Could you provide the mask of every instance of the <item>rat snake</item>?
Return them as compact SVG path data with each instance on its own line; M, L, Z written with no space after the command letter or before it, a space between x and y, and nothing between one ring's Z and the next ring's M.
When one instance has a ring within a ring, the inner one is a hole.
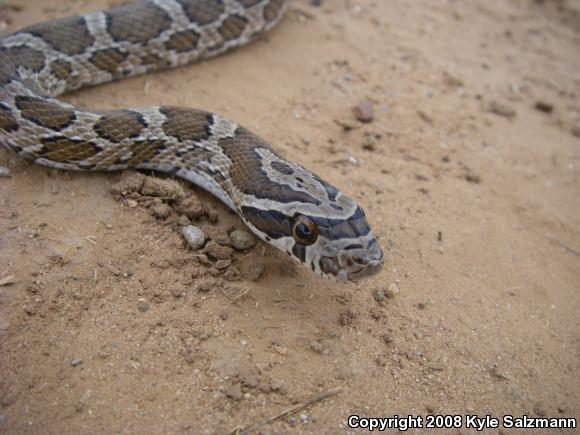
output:
M128 168L162 171L185 179L211 192L237 213L254 234L309 267L317 274L343 281L354 281L377 272L383 264L383 254L361 208L337 189L303 167L280 156L263 140L244 128L215 114L197 109L161 106L103 111L88 110L54 99L62 93L156 70L179 66L210 57L247 43L276 24L285 12L288 0L146 0L99 12L59 19L32 25L0 39L0 142L21 156L37 163L61 169L90 171L117 170Z

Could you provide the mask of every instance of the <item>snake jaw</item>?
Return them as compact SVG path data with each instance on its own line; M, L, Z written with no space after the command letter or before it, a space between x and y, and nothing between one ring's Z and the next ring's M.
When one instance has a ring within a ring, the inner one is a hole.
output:
M358 240L346 240L330 242L325 243L313 248L312 257L319 256L319 261L313 261L314 264L318 263L318 266L322 275L334 280L354 282L358 281L376 274L381 270L384 263L384 259L382 251L377 241L371 231L366 236L362 237ZM345 245L342 247L336 246L340 244Z

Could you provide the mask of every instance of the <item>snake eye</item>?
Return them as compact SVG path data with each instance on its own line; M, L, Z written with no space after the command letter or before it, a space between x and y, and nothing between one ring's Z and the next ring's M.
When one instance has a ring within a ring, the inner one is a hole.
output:
M307 218L303 216L298 216L294 221L292 227L292 236L299 244L304 245L308 245L313 244L316 240L318 236L318 231L316 225L311 221Z

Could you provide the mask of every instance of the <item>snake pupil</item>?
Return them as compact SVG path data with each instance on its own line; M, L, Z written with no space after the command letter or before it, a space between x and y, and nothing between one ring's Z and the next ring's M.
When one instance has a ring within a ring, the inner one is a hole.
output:
M311 233L307 226L304 224L298 224L296 228L296 232L299 237L303 239L308 239Z

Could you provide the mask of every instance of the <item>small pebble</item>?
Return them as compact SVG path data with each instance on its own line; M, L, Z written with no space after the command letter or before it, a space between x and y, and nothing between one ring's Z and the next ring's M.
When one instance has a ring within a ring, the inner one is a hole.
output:
M139 203L134 199L127 199L126 201L126 205L130 208L134 208L138 207Z
M356 117L360 122L369 123L374 119L374 107L372 102L368 100L363 100L356 105L353 110Z
M82 360L77 358L76 358L71 361L71 365L72 367L76 367L80 365L82 362Z
M31 316L36 314L36 310L35 306L31 304L27 304L24 308L24 310L28 315L32 315Z
M164 203L160 203L162 204L157 204L152 207L151 209L155 217L159 218L160 219L164 219L168 217L170 215L171 211L171 207Z
M207 205L199 202L197 198L192 196L179 200L176 206L176 210L181 214L192 220L197 220L209 215L209 209Z
M372 136L366 136L364 140L362 146L362 148L368 151L375 151L376 149L376 139Z
M150 306L145 299L140 299L137 304L137 307L139 311L143 313L144 312L148 311L150 308Z
M375 300L377 303L381 303L385 301L386 298L385 295L384 291L381 289L377 289L373 294L373 296Z
M230 234L231 243L234 249L241 251L246 250L252 248L256 245L256 241L254 237L249 232L241 230L233 230Z
M464 85L462 78L446 71L445 70L444 77L444 81L449 85L455 87L463 87Z
M223 275L224 279L231 282L236 281L240 281L241 279L241 275L238 269L232 266L227 269Z
M471 183L477 184L481 183L481 177L478 175L470 172L465 175L465 180Z
M343 326L347 326L351 324L357 316L358 314L355 309L351 308L350 308L345 311L339 314L339 323Z
M226 260L230 259L233 255L233 249L227 246L223 246L218 244L213 239L206 244L205 248L205 252L211 257L217 260Z
M191 222L189 218L185 215L183 215L183 214L179 216L177 220L177 224L182 227L185 227L191 224Z
M0 167L0 178L7 178L11 177L11 173L9 168L1 166Z
M387 298L392 299L401 291L396 283L391 283L393 284L390 284L386 291L384 293Z
M196 255L195 258L200 264L207 266L209 266L211 263L207 255L201 253Z
M534 407L533 411L534 411L535 414L541 417L543 417L547 414L544 407L541 403L537 403Z
M234 400L240 400L242 399L242 395L241 388L239 384L235 384L230 386L225 390L225 395L229 398L233 399Z
M179 298L183 296L185 293L183 289L177 287L172 289L172 294L175 298Z
M314 340L310 342L309 345L310 350L311 350L316 353L321 354L324 352L325 348L323 344L316 340Z
M502 103L495 101L489 102L488 110L492 113L504 117L508 118L512 118L516 116L516 111L512 108Z
M580 123L572 128L571 133L575 136L580 138Z
M260 372L256 367L252 366L250 367L242 367L238 376L242 384L247 387L254 388L258 386L260 379Z
M198 227L191 225L189 225L182 228L181 232L191 248L195 250L199 249L204 246L206 239L204 232Z
M383 334L381 338L385 344L390 344L394 341L393 340L391 336L387 334Z
M200 282L197 286L197 291L205 293L210 291L215 287L215 283L213 280L209 279L210 280L205 280Z
M552 113L554 109L554 105L548 102L542 101L537 101L534 107L538 110L547 113Z
M214 263L213 267L219 270L221 270L225 269L231 265L232 260L219 260Z

